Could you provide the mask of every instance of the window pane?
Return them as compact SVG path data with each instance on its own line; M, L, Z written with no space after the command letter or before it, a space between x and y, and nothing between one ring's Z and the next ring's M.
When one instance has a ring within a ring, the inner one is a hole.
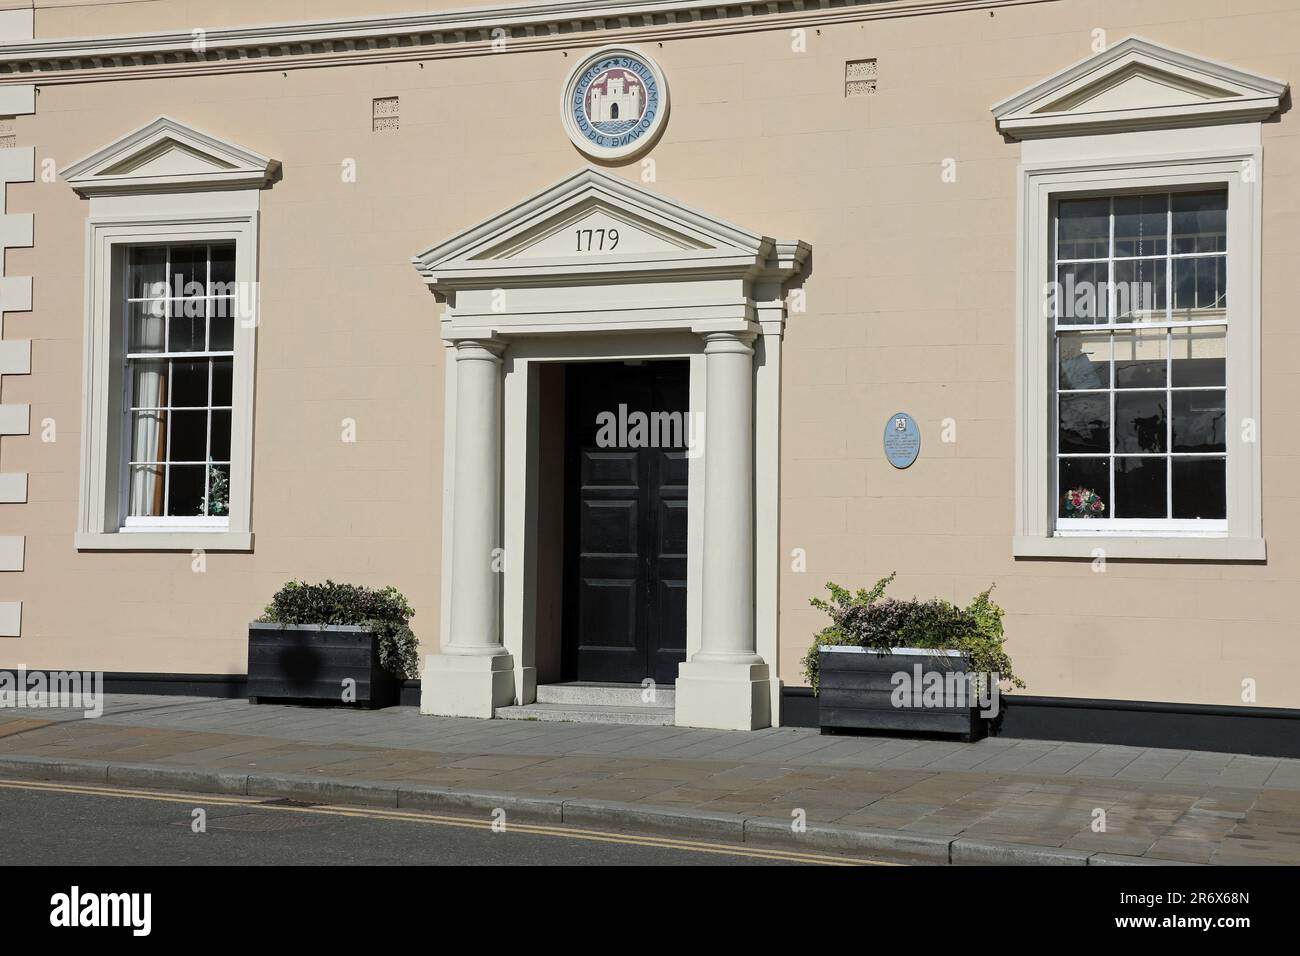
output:
M1226 308L1226 258L1221 256L1173 259L1174 312L1185 313L1191 311L1222 310Z
M1060 417L1059 452L1064 453L1106 453L1110 451L1109 436L1109 398L1107 394L1072 393L1059 395Z
M130 468L129 512L130 516L160 516L163 512L164 468L160 465L137 465Z
M1115 226L1115 257L1164 255L1167 247L1168 211L1168 197L1164 194L1157 195L1116 197L1114 204Z
M203 300L174 301L170 303L169 335L168 346L170 352L201 351L205 350L205 309Z
M138 411L131 413L131 438L130 457L133 462L166 462L166 433L167 411Z
M209 295L220 295L233 294L233 285L235 277L235 247L233 243L222 243L210 246L211 264L211 272L210 277L211 285Z
M1176 194L1173 198L1173 210L1172 229L1174 237L1174 253L1226 252L1226 224L1227 192L1221 191Z
M127 304L129 331L127 349L135 353L160 352L164 349L164 330L166 302L161 299Z
M1161 391L1118 393L1115 400L1115 451L1155 453L1166 451L1167 423L1166 404L1168 392Z
M195 466L170 466L169 471L167 514L171 516L195 516L203 513L205 487L206 465Z
M212 402L214 406L230 406L232 402L232 359L213 359Z
M1172 385L1176 387L1217 386L1225 385L1226 329L1219 327L1199 327L1190 329L1177 329L1173 333Z
M1132 458L1116 457L1115 462L1115 505L1114 518L1166 518L1166 458Z
M1173 452L1221 452L1226 450L1225 437L1225 392L1221 390L1202 391L1180 391L1172 393L1173 431Z
M230 461L231 437L231 411L212 411L210 461Z
M1115 388L1142 388L1163 387L1166 383L1167 335L1163 330L1142 331L1116 333L1114 344L1115 356Z
M1058 464L1058 517L1097 518L1106 517L1108 512L1109 480L1109 458L1060 458ZM1070 493L1078 491L1096 496L1101 505L1100 510L1092 506L1082 510L1073 506L1073 499Z
M1108 198L1094 199L1063 199L1058 202L1058 259L1105 258L1108 252L1110 202Z
M208 361L177 361L171 363L172 379L172 393L171 406L176 407L205 407L208 403Z
M136 247L129 250L129 258L127 294L128 298L137 299L162 297L166 295L166 272L165 247Z
M215 300L209 304L211 316L209 320L210 333L209 350L214 351L233 351L234 323L234 312L235 306L233 300Z
M1173 518L1226 519L1226 460L1221 458L1173 458Z
M1105 333L1062 333L1059 337L1059 371L1060 389L1108 389L1110 382L1110 344L1109 335Z
M1166 319L1166 259L1120 261L1115 263L1114 284L1114 309L1118 321L1125 322L1141 321L1145 318L1161 321Z
M171 413L170 462L207 462L207 411L184 411Z
M1064 264L1058 265L1057 323L1063 325L1104 323L1108 314L1108 264L1103 263L1088 263Z
M172 296L200 297L206 294L207 272L207 247L203 245L170 246L171 268L169 278L172 288L171 292Z

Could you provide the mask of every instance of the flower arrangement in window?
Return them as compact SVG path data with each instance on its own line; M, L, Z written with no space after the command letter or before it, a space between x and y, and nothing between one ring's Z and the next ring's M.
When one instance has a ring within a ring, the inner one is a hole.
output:
M223 468L210 466L210 487L205 500L202 505L201 513L211 516L229 516L229 481L228 476Z
M1082 488L1076 488L1065 492L1064 501L1065 518L1087 518L1102 517L1105 512L1105 505L1100 496L1090 489Z

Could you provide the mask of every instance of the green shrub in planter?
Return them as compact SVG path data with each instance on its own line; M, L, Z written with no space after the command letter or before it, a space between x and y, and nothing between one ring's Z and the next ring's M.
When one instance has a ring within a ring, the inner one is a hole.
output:
M803 661L803 672L816 692L819 682L819 647L825 645L857 646L888 655L896 647L958 651L966 658L972 671L981 674L997 673L1000 680L1021 689L1026 683L1012 671L1012 663L1004 648L1003 610L990 598L992 587L980 594L964 609L937 598L924 601L882 598L886 589L896 576L896 572L881 579L871 588L852 592L833 583L827 584L831 599L812 598L809 603L830 615L831 623L818 634Z
M391 586L380 589L337 583L328 580L321 584L309 584L304 581L291 581L278 590L257 622L290 625L364 625L374 630L378 636L381 667L397 679L410 679L418 676L418 641L408 623L415 613L404 596Z

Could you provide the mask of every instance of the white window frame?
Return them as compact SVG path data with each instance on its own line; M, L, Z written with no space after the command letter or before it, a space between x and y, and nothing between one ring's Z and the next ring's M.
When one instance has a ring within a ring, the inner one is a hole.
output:
M131 515L129 507L131 479L130 468L134 466L132 448L133 409L137 407L132 378L132 362L163 362L223 359L231 359L233 385L234 340L230 350L212 350L209 342L210 328L205 330L205 349L198 351L139 353L124 352L124 379L122 388L124 424L122 435L123 446L122 459L129 472L119 488L122 518L120 531L134 533L163 530L229 531L229 501L226 515L207 515L180 516L162 515ZM213 408L211 395L213 375L209 372L205 444L211 444L212 413L217 410L231 411L233 424L234 406ZM210 276L206 274L207 265L205 261L204 297L205 315L210 316L211 303L218 300L211 297ZM186 301L174 298L174 274L169 268L164 274L167 300L174 302ZM237 296L224 307L232 310L232 327L245 317L239 313L242 304ZM136 300L125 294L120 302L129 309L132 302L147 301L148 297ZM173 464L169 438L165 466L168 470ZM172 416L169 411L184 410L173 407L168 397L169 436ZM125 331L129 316L114 316L114 321L122 321ZM170 250L177 247L163 245L150 247ZM129 275L129 248L124 262ZM220 464L228 469L233 462L223 460ZM196 243L210 250L212 244ZM205 499L210 492L205 481ZM206 460L212 464L210 453ZM129 340L129 333L124 331L125 337ZM170 490L165 496L170 499ZM204 477L210 480L210 473Z
M1264 560L1261 507L1260 434L1260 182L1262 159L1257 126L1220 128L1217 148L1164 153L1156 147L1177 141L1146 132L1097 137L1064 138L1039 145L1020 167L1018 241L1016 530L1012 552L1017 557L1096 557L1209 560ZM1228 201L1227 440L1227 520L1215 530L1168 518L1156 527L1146 521L1096 532L1057 525L1054 330L1042 307L1050 272L1054 200L1074 195L1199 188L1228 188ZM1254 422L1253 441L1246 440L1245 421Z
M85 392L82 477L76 547L81 550L187 550L244 551L252 549L251 519L254 377L258 307L257 284L258 212L254 209L224 214L198 211L173 215L91 216L87 226L86 345L84 365ZM203 517L151 519L147 522L127 521L124 490L128 478L126 464L124 322L121 306L126 251L129 246L233 241L235 245L235 280L239 288L253 290L239 298L251 314L236 315L232 377L232 422L229 515L222 520ZM166 205L166 196L159 196L159 205Z

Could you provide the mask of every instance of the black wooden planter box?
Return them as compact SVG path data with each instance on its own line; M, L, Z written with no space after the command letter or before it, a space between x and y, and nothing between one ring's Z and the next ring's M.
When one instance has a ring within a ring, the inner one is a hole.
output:
M975 706L956 706L958 701L945 694L943 706L919 706L910 694L905 695L905 706L896 706L894 696L897 684L894 674L909 674L908 688L915 683L916 666L920 664L922 675L935 671L943 675L966 671L966 661L956 652L896 648L892 654L883 655L862 648L833 646L819 648L819 722L822 733L834 733L839 730L858 730L894 733L956 734L963 740L979 739L986 735L987 721L980 716L978 702L972 689L964 702Z
M355 680L355 703L372 709L396 705L400 695L400 682L380 666L378 635L361 626L315 625L287 625L254 623L249 625L248 692L250 704L271 700L316 701L344 704L345 679Z

